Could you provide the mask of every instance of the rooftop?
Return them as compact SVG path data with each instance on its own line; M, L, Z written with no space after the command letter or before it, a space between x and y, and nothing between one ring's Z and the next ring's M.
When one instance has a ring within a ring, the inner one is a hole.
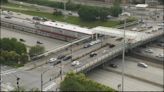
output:
M81 33L87 34L91 35L89 34L94 34L87 28L83 28L76 25L69 24L61 22L55 21L57 22L48 21L44 21L46 22L40 22L40 24L52 27L63 29L67 30Z

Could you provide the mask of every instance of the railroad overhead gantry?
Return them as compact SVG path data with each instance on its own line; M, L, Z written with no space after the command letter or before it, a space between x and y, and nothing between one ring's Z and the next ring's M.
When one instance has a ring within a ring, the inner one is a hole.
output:
M96 35L97 37L97 34L100 34L112 36L123 37L123 34L124 30L122 29L111 28L99 26L94 28L93 27L92 32L94 32ZM125 32L126 38L136 40L138 41L141 40L142 37L146 36L146 34L142 32L139 32L126 30L126 34Z

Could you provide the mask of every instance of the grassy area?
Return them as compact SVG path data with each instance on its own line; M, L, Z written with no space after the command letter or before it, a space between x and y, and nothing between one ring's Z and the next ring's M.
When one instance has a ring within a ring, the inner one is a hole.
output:
M35 16L46 17L49 19L54 20L65 22L78 25L84 27L92 28L93 27L99 26L112 27L119 25L121 23L118 21L109 21L111 20L107 21L96 21L92 22L84 21L80 20L80 18L71 16L67 16L66 20L65 18L64 20L64 16L56 16L50 13L41 12L39 11L25 10L14 9L8 8L4 8L11 11L23 13L29 15Z
M3 6L8 7L14 9L29 10L37 10L37 8L33 7L27 6L16 4L11 3L7 3L1 6Z

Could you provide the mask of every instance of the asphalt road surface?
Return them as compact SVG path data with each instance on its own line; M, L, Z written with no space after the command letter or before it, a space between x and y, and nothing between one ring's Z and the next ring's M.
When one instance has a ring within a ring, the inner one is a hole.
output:
M121 84L121 75L119 74L108 71L101 69L97 69L91 72L87 75L90 79L94 80L100 83L108 86L121 91L121 88L116 87L119 85L117 84ZM163 89L162 88L148 83L141 81L125 76L124 85L125 83L124 87L124 91L163 91Z
M41 45L45 47L46 51L48 51L54 49L55 49L64 45L68 44L68 42L66 42L50 38L37 35L30 33L19 31L11 29L3 28L1 28L1 38L7 37L8 38L16 38L19 42L19 39L24 39L25 41L26 42L22 42L29 47L37 45L37 43L35 42L40 41L42 44Z

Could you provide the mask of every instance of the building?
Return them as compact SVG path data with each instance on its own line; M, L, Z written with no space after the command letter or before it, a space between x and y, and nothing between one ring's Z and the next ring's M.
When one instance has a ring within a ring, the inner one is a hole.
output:
M49 37L62 40L66 41L70 41L76 39L80 39L86 36L92 36L93 33L87 28L83 28L76 25L69 24L61 22L55 21L56 22L48 21L36 21L32 19L28 20L15 17L14 16L13 14L12 17L8 17L7 15L3 15L2 13L0 20L1 18L1 26L4 26L9 28L18 30L27 32L36 34Z

